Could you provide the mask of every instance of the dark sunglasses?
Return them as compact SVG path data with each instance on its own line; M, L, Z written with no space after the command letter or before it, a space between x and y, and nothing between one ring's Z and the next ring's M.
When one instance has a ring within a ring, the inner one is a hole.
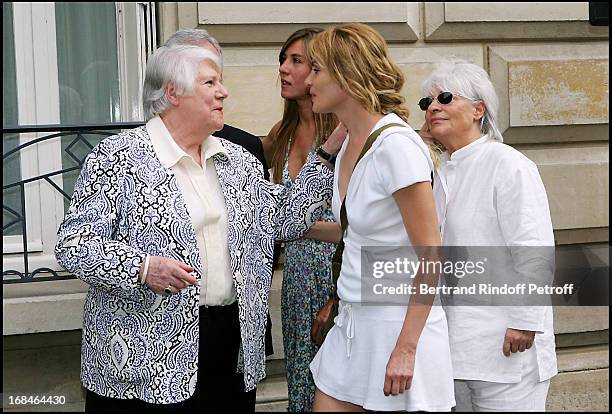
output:
M435 99L437 99L439 103L445 105L451 102L453 98L453 94L450 92L441 92ZM421 110L426 111L431 104L435 98L429 97L425 97L420 99L418 103Z

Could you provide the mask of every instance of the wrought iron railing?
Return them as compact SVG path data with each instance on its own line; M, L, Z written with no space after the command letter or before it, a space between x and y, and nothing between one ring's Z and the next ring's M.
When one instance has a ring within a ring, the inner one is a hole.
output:
M3 140L3 166L12 157L19 157L23 150L32 146L55 139L74 136L72 140L63 151L74 161L76 165L49 173L23 179L3 185L3 216L12 217L7 222L3 222L3 237L8 229L19 225L21 239L23 248L21 253L9 254L13 257L21 254L23 262L23 271L3 268L3 284L75 279L74 275L59 272L47 267L40 267L32 270L29 261L30 252L28 246L28 239L26 205L26 185L40 181L44 181L61 194L66 200L70 200L71 196L53 181L52 177L80 170L84 161L86 154L80 156L72 150L80 143L86 145L90 151L94 147L85 136L98 136L102 138L115 134L120 130L135 128L144 124L144 122L127 122L123 123L74 125L48 125L3 127L3 138L8 134L41 133L51 133L31 140L5 152L4 151L5 146ZM21 204L17 210L6 204L5 193L16 188Z

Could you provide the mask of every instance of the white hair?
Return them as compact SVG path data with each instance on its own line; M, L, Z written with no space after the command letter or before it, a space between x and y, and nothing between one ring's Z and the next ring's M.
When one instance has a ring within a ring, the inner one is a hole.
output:
M163 46L169 46L177 44L181 44L185 45L189 44L198 46L197 45L204 41L209 42L218 52L219 56L222 56L222 50L218 41L213 37L204 29L182 29L175 32L166 42Z
M202 60L207 60L213 63L221 73L222 69L222 61L220 57L208 49L192 45L184 45L175 44L167 46L163 46L157 49L150 57L147 63L143 91L143 108L147 120L163 112L170 107L170 102L166 99L165 92L166 86L170 81L174 84L178 95L189 95L193 93L195 80Z
M462 60L446 60L439 63L427 79L424 80L421 86L421 93L425 96L432 96L435 89L442 91L446 91L466 97L474 101L482 101L485 107L485 112L481 121L481 133L487 134L493 139L503 143L503 138L498 127L498 117L499 101L493 85L486 71L478 65Z

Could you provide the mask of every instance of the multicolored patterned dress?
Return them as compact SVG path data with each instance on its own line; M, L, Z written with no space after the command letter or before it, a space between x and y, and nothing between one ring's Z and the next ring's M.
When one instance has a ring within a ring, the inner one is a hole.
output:
M285 259L281 297L281 310L284 348L287 370L288 394L288 412L307 412L311 411L315 388L309 365L319 349L310 339L311 326L319 311L326 303L332 291L331 261L337 244L309 239L301 239L285 243ZM287 153L283 171L282 184L289 188L293 185L289 173ZM324 213L323 221L334 221L331 208ZM291 139L289 145L289 153L291 146Z

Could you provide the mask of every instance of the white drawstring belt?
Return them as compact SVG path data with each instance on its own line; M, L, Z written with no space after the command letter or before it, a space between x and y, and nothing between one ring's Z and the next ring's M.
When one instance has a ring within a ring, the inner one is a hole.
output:
M347 358L350 358L351 350L351 346L352 340L354 336L354 331L353 310L351 304L342 304L342 308L338 315L334 321L337 326L342 328L346 321L346 327L345 332L347 340L346 347L346 354Z

